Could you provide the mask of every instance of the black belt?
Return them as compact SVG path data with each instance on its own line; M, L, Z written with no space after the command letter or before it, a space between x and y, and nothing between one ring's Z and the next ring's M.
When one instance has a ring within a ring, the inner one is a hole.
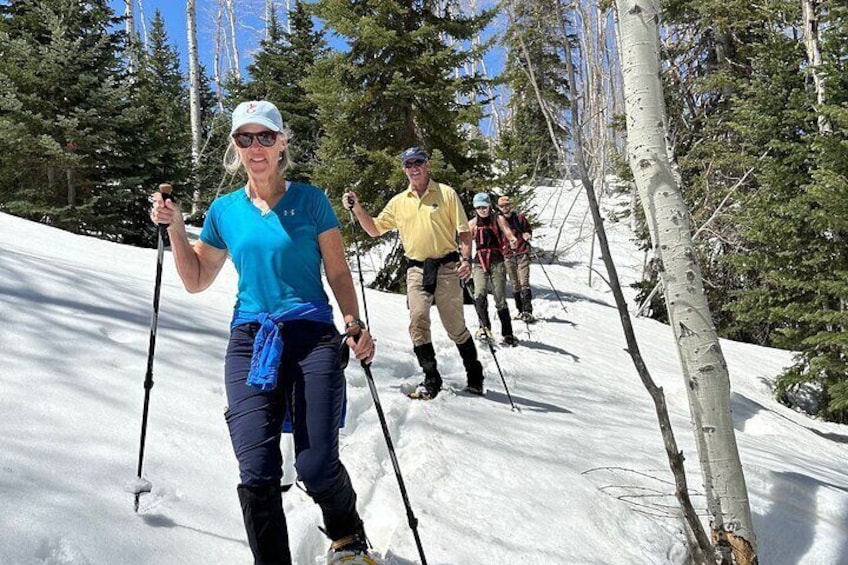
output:
M436 259L436 261L439 265L448 263L453 262L459 261L459 253L455 251L446 255L439 259ZM409 266L423 268L424 264L424 261L419 261L411 259L408 259Z

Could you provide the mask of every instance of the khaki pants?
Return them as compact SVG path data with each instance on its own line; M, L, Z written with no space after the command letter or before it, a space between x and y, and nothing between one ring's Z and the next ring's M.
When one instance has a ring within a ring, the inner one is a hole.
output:
M529 289L530 258L529 253L528 253L505 258L506 272L514 293L518 294L523 289Z
M505 262L494 262L489 265L489 271L485 272L479 264L474 264L473 268L474 296L475 300L481 297L486 297L487 293L487 281L491 281L496 310L501 310L507 307L506 302L506 281Z
M451 340L460 345L471 337L465 323L463 309L463 292L457 272L458 262L450 262L439 266L435 293L431 295L423 291L423 267L410 267L407 271L406 281L407 287L407 301L410 312L409 331L414 347L432 342L430 327L430 308L435 303L442 323Z

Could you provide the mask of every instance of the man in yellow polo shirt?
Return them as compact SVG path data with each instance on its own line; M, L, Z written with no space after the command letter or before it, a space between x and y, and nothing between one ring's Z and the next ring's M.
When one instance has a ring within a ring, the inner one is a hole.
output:
M470 277L471 239L466 215L454 189L431 179L429 172L429 155L420 147L411 147L401 154L401 163L409 182L407 189L392 198L375 219L361 206L355 193L347 192L343 197L343 206L351 208L364 230L374 238L394 229L398 230L409 265L406 277L408 305L410 312L409 330L416 356L425 376L424 381L408 396L425 400L433 398L441 391L442 379L438 371L430 328L430 307L435 304L443 325L451 340L457 344L467 375L466 392L483 395L483 373L474 342L464 320L462 288L459 279L466 280ZM457 233L459 237L459 254L457 250Z

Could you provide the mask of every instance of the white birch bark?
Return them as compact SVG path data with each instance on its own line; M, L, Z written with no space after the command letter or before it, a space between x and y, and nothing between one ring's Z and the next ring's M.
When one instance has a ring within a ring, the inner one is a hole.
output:
M224 8L223 4L224 0L218 0L218 4L216 14L216 20L215 37L213 59L213 82L215 86L217 109L219 112L223 111L224 105L224 95L223 78L221 74L221 59L222 43L225 38L223 26L223 14Z
M230 31L231 46L233 59L233 66L231 70L235 79L239 81L241 80L240 63L240 55L237 41L237 37L235 21L235 9L233 0L227 0L227 8L226 12Z
M287 33L291 34L292 30L291 26L290 15L292 9L291 0L286 0L285 4L286 8L286 27Z
M138 18L142 32L141 35L141 42L145 52L149 51L148 50L148 33L146 23L146 18L143 4L143 0L137 0L138 12L139 17Z
M199 168L202 141L201 128L200 99L200 84L196 16L196 0L186 0L187 39L189 70L189 98L191 129L191 140L192 163L194 172L193 178ZM192 198L191 214L196 214L199 207L200 195L199 188L195 187Z
M265 33L264 37L265 41L269 41L271 37L271 25L273 20L273 16L275 9L275 5L274 0L265 0L265 13L264 17L265 25Z
M824 77L821 71L822 61L819 32L819 15L821 0L801 0L803 23L803 38L816 95L817 109L817 121L819 132L823 134L831 132L832 128L826 117L819 111L826 102Z
M138 44L135 23L133 0L124 0L125 29L127 46L127 68L130 75L133 75L138 69Z
M731 415L729 375L706 299L690 230L689 215L671 167L666 139L665 118L658 52L658 0L616 0L620 30L622 69L626 107L629 162L640 194L646 217L656 237L669 317L686 381L692 419L706 491L714 542L727 558L729 553L737 564L756 564L756 542L742 467L738 452Z

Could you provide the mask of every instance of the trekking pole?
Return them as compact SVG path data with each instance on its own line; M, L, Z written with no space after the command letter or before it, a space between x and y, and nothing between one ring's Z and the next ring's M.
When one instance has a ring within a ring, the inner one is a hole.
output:
M152 484L142 477L142 470L146 436L149 408L150 392L153 386L153 363L157 328L164 250L164 240L168 225L158 224L157 229L158 240L157 249L157 262L154 291L153 308L151 319L147 366L144 384L145 394L144 399L137 470L137 477L132 489L134 494L134 511L138 512L140 494L152 491ZM164 201L171 200L171 184L160 184L158 189Z
M534 248L530 246L529 242L527 242L529 250L528 252L537 260L537 263L541 268L561 306L564 312L564 313L568 314L567 309L546 270Z
M520 411L516 406L513 401L497 357L493 344L486 331L484 323L479 311L477 311L475 305L475 310L477 313L479 326L482 332L487 335L486 343L487 343L491 354L494 360L496 367L501 379L507 396L511 405L511 411ZM465 293L467 293L474 304L474 298L468 290L465 281L461 281L461 285Z
M409 526L412 531L422 565L426 565L427 563L417 527L418 521L413 512L398 462L393 444L370 367L370 363L362 360L361 365L365 373L369 388L378 416L399 487L406 512ZM359 246L354 234L355 250L364 310L366 318L366 324L370 329L370 322L368 318L364 281L362 273ZM353 209L352 199L348 199L347 203L352 223L356 225Z
M366 326L370 328L371 327L370 322L365 295L365 285L361 266L360 253L358 242L354 232L353 239L357 264L357 268L363 303L363 308L366 320ZM348 208L350 219L355 231L357 223L353 211L353 204L349 198L348 200Z

